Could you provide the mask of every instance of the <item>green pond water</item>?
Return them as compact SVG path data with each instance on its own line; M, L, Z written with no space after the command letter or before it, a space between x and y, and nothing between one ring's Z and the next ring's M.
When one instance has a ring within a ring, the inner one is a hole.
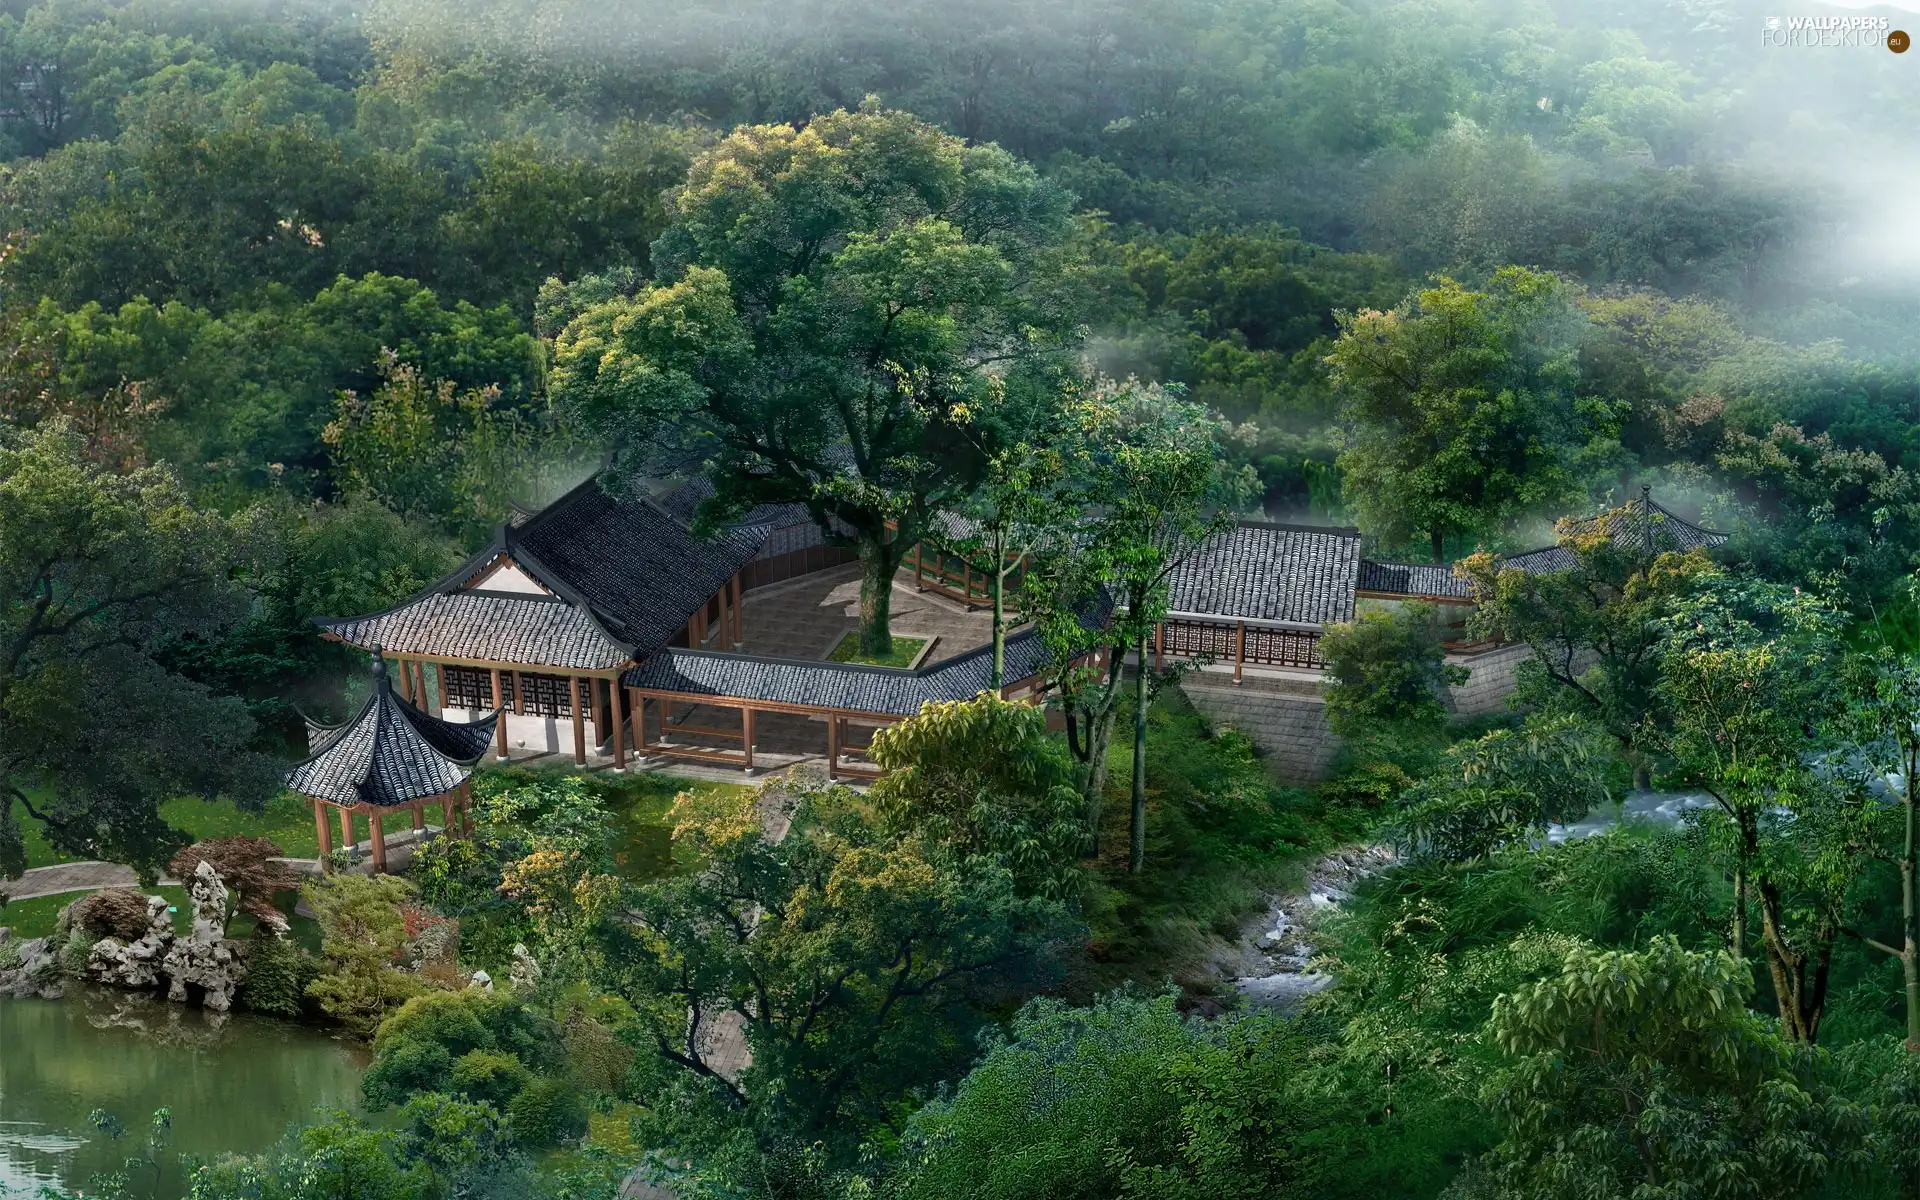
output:
M87 990L57 1002L0 999L0 1198L32 1197L43 1184L88 1191L91 1175L118 1169L144 1135L153 1108L171 1107L175 1150L205 1159L226 1152L251 1153L268 1149L294 1124L312 1124L326 1108L357 1110L365 1050L306 1027L245 1014L221 1017L140 994ZM87 1123L88 1113L105 1108L127 1127L119 1145ZM171 1161L158 1193L164 1200L181 1195L185 1183L177 1158Z

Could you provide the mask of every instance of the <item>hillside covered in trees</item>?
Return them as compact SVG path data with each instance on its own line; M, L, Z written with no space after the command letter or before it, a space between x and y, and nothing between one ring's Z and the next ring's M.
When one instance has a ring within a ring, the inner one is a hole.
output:
M593 790L513 779L488 787L479 842L426 859L409 891L337 900L384 939L426 912L467 922L474 959L503 979L516 940L546 963L549 990L511 1011L404 993L377 952L320 951L328 1016L375 1040L368 1090L418 1124L381 1134L344 1116L269 1157L227 1160L195 1177L194 1197L605 1195L643 1159L688 1197L1731 1197L1920 1195L1920 333L1915 64L1878 46L1776 47L1748 0L905 0L887 5L801 0L16 0L0 5L0 814L0 877L43 849L158 871L188 839L159 815L165 796L222 796L257 810L306 739L298 708L338 715L358 684L353 655L312 621L386 609L443 576L506 523L603 469L712 478L698 530L766 504L800 505L863 561L862 650L889 654L885 599L912 533L963 512L994 565L1029 547L1028 610L1059 656L1136 653L1139 673L1052 677L1068 732L987 699L900 725L874 791L800 790L787 841L681 796L668 877L621 882ZM1442 565L1476 601L1469 636L1533 647L1511 713L1449 721L1443 648L1425 615L1367 614L1324 635L1336 766L1312 789L1276 785L1238 732L1207 726L1147 664L1169 543L1197 543L1238 516L1358 529L1375 559ZM1294 1012L1248 1012L1196 964L1235 938L1306 857L1361 842L1399 855L1316 930L1329 989ZM527 1088L594 1107L587 1147L535 1166L501 1114ZM748 1074L724 1081L673 1049L703 998L731 1006L756 1054ZM1547 831L1651 788L1702 799L1685 821L1561 842ZM1608 534L1644 488L1727 543L1631 547ZM593 1083L539 1074L562 1027L599 1048ZM512 1043L525 1053L449 1100L439 1076ZM386 1191L313 1181L361 1154ZM1558 545L1556 572L1503 570L1501 553Z

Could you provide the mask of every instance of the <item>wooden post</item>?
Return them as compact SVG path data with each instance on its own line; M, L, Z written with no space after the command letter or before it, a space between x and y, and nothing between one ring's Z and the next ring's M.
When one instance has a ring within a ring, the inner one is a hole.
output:
M1156 675L1163 670L1164 646L1164 639L1165 625L1163 621L1155 624L1154 639L1154 668Z
M1237 684L1242 682L1245 653L1246 625L1244 621L1238 621L1236 625L1236 639L1234 681Z
M368 814L370 827L370 845L375 874L388 873L381 813L376 809L370 809Z
M624 771L626 766L626 717L624 712L622 691L617 680L610 680L607 685L613 746L613 770Z
M736 572L732 580L732 586L734 599L735 629L734 643L736 650L744 644L745 638L744 615L744 586L741 574Z
M512 672L513 688L513 710L516 715L525 715L526 711L524 678L522 671L516 670Z
M598 747L608 741L608 726L606 706L602 703L602 692L601 681L590 677L585 679L585 685L588 690L591 715L593 723L593 736L592 745L597 752Z
M586 746L580 681L578 676L569 676L570 694L570 706L573 726L574 758L577 766L584 766L586 762Z
M420 692L422 699L421 707L431 715L440 716L443 708L440 697L433 686L433 676L429 674L427 660L421 660L418 665L420 684Z
M425 826L424 809L424 800L415 800L411 806L412 828L417 836L423 831Z
M351 855L356 843L352 822L351 811L343 807L338 809L339 819L342 837L342 847Z
M398 673L398 690L401 697L411 702L412 698L412 686L411 665L409 661L404 659L396 659L391 664L389 671L389 676Z
M647 743L645 726L646 712L646 698L635 689L628 689L628 710L631 727L631 741L636 765L644 763L647 759L646 751Z
M744 763L744 772L751 777L754 770L755 712L750 706L742 706L742 720Z
M829 763L828 774L830 779L837 779L840 753L840 718L836 715L830 715L827 719L829 736Z
M316 828L318 854L324 871L324 860L331 854L332 846L331 829L325 815L325 804L315 797L312 802Z
M497 759L503 762L508 760L507 717L503 710L504 704L502 673L496 668L491 671L491 688L493 709L498 713L495 738Z
M922 558L922 550L924 543L917 542L912 551L914 562L916 591L925 592L924 578L924 570Z

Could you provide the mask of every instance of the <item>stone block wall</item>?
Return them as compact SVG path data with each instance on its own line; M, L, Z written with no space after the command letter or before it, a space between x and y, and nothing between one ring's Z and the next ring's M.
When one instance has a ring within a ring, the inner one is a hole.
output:
M1322 682L1300 677L1262 677L1249 673L1241 684L1233 684L1229 673L1202 671L1184 677L1180 686L1197 710L1217 727L1232 727L1246 734L1263 755L1277 778L1287 783L1304 784L1325 778L1341 742L1327 726ZM1515 645L1471 655L1449 656L1449 664L1467 666L1471 673L1466 683L1448 688L1447 707L1456 716L1468 717L1503 711L1516 683L1516 669L1531 655L1527 645Z

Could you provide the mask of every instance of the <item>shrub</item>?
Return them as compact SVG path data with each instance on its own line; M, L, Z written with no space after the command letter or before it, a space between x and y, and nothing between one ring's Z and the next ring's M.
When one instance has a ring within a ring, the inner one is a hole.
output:
M409 999L429 989L429 983L396 969L408 937L401 906L413 897L412 885L394 876L333 875L308 882L301 893L322 927L323 971L307 988L307 994L319 1003L322 1010L359 1036L372 1036L383 1018Z
M549 1148L577 1143L587 1132L589 1121L588 1107L579 1089L566 1079L555 1077L541 1077L533 1080L508 1102L506 1112L511 1121L514 1136L521 1144L536 1148Z
M59 926L62 931L83 930L94 939L110 937L129 942L140 938L148 928L148 895L132 888L114 887L94 892L75 901L62 912Z
M568 1063L574 1075L585 1089L617 1095L624 1089L636 1052L604 1025L576 1010L567 1019L562 1036Z
M259 927L246 944L247 975L239 993L240 1003L250 1010L277 1016L296 1017L302 1013L307 990L318 970L310 956L289 938L274 935L265 927Z
M431 1092L443 1086L453 1070L453 1056L442 1046L429 1041L405 1043L377 1056L361 1079L362 1094L369 1106L376 1110L403 1103L416 1094Z
M532 1074L519 1059L510 1054L487 1050L474 1050L460 1057L453 1063L450 1078L454 1089L466 1099L487 1103L498 1109L505 1109L509 1101L525 1089L532 1080Z

